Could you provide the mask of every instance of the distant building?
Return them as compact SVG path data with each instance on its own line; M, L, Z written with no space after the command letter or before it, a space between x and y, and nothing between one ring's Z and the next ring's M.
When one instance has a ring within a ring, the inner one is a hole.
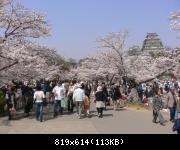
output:
M133 45L135 46L130 47L127 53L128 53L128 56L132 56L139 55L142 53L141 48L139 46Z
M145 51L152 52L164 50L164 47L161 41L158 37L157 33L147 33L146 39L144 40L142 48L142 51L145 52Z

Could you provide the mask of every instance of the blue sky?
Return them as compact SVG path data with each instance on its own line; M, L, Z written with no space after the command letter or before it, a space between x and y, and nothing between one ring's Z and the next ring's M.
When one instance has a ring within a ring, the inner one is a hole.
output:
M79 59L95 53L97 50L97 45L95 41L99 36L103 36L110 32L117 32L126 29L129 31L129 36L126 43L127 47L135 45L141 46L147 32L157 32L164 45L174 47L179 46L180 40L176 38L177 33L170 30L168 17L169 17L171 12L175 11L180 9L180 0L21 0L21 3L25 5L28 8L33 9L44 12L47 12L48 20L52 27L52 36L39 41L49 46L57 49L60 54L66 57L71 57L77 59Z

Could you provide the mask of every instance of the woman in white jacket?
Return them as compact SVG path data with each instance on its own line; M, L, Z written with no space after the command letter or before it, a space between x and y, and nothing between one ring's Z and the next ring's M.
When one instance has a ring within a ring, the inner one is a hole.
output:
M84 85L83 84L79 84L77 89L74 91L73 96L73 100L76 104L76 108L79 119L81 119L82 108L84 99L85 98Z

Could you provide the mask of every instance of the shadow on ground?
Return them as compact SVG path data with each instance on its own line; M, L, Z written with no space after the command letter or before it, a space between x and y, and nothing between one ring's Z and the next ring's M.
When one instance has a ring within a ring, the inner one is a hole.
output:
M103 114L103 117L113 117L113 114ZM91 114L90 117L91 118L95 117L98 118L98 114ZM86 118L88 118L87 116Z
M124 111L128 109L123 108L119 108L114 111Z
M1 122L0 126L11 126L11 121L7 120L9 119L5 119Z
M113 117L113 114L103 114L103 117Z

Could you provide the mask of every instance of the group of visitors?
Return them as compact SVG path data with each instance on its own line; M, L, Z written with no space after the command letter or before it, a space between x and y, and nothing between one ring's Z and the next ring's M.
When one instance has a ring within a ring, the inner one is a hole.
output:
M154 94L153 101L153 122L156 123L157 123L157 117L159 120L160 124L164 126L166 121L161 113L161 110L164 109L169 109L170 115L170 120L173 124L174 122L173 131L177 131L178 134L180 134L180 88L179 86L175 86L175 84L169 87L168 88L166 86L164 90L167 91L165 92L166 96L164 102L162 99L162 89L160 88L159 87L157 83L154 84L157 84L157 87ZM169 89L167 90L166 90L166 88Z
M94 102L97 109L97 114L98 118L102 118L104 110L113 103L114 110L117 110L120 104L123 99L128 99L128 97L131 93L131 88L125 87L126 91L124 88L119 82L110 84L103 82L79 82L75 80L69 81L46 81L38 82L33 85L28 84L20 83L13 85L7 85L2 87L1 90L3 92L6 102L6 108L10 121L13 117L13 116L18 108L23 109L26 116L29 116L31 111L35 108L36 119L42 123L44 119L43 114L45 105L53 105L53 117L57 117L59 115L63 115L64 111L64 104L67 109L68 113L73 113L75 108L78 118L81 119L83 115L91 118L90 108L91 106L91 102ZM169 109L170 113L170 121L174 123L173 130L178 132L176 133L180 133L180 86L178 82L160 81L155 81L152 85L148 84L141 84L136 86L140 102L147 102L149 97L153 97L153 123L158 123L156 119L159 119L159 123L164 126L166 122L161 112L162 109Z

